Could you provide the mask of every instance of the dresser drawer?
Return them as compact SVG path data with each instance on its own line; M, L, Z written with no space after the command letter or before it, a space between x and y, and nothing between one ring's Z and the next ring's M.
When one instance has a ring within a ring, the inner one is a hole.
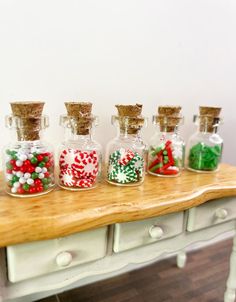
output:
M183 226L184 216L183 212L179 212L181 213L177 213L158 217L140 221L117 224L115 225L114 242L113 248L114 252L119 252L145 245L163 240L174 236L180 234L183 230Z
M11 282L17 282L26 279L46 274L91 261L102 258L106 255L107 245L107 228L105 227L94 230L78 233L73 235L57 239L15 245L7 247L7 255L8 277Z
M187 226L187 230L191 232L197 230L205 228L214 225L218 224L235 219L236 219L236 197L231 197L229 198L224 198L210 201L204 204L189 210L188 221Z

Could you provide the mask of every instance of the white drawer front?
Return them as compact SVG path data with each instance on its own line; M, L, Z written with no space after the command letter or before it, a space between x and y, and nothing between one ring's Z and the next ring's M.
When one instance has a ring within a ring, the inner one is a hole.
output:
M114 242L113 248L114 252L119 252L134 248L140 246L145 245L159 241L180 234L183 230L183 226L184 216L183 212L179 212L181 213L176 213L140 221L132 222L117 224L115 225Z
M7 247L7 255L8 275L10 282L17 282L26 279L46 274L87 262L102 258L106 255L107 245L107 228L105 227L94 230L79 233L69 236L57 239L21 244Z
M187 226L187 230L191 232L197 230L205 228L214 225L218 224L235 219L236 219L236 197L231 197L229 198L224 198L210 201L204 204L189 210L188 221Z

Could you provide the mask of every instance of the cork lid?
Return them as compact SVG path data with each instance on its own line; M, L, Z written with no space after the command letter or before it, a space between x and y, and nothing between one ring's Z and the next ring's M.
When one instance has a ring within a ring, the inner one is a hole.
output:
M118 114L118 118L120 126L120 130L127 131L128 134L135 134L141 129L144 124L144 117L141 116L142 110L142 104L128 105L121 105L115 105L116 109L117 107Z
M74 134L81 135L85 135L89 134L91 126L92 126L93 119L92 112L92 103L88 102L65 102L65 104L67 112L68 117L70 117L71 125L72 130Z
M219 107L214 107L204 106L200 106L199 109L200 132L207 132L211 133L215 131L216 125L218 125L218 122L220 118L221 109L223 108Z
M182 122L183 118L181 115L181 111L182 107L180 106L159 106L157 112L158 110L158 115L156 116L154 116L154 122L159 124L160 128L160 131L167 132L173 132L180 123Z
M39 138L39 133L42 128L42 116L43 108L45 103L40 101L25 101L21 102L10 102L13 117L17 117L19 121L17 125L17 132L18 140L23 141L31 141L38 140Z

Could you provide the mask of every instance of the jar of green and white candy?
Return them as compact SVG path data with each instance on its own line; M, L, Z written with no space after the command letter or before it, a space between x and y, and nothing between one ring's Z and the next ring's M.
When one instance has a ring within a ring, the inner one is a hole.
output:
M200 114L194 116L194 121L197 126L197 132L192 135L189 140L187 147L187 155L186 159L187 163L187 168L192 171L199 172L210 173L214 172L218 170L222 154L223 144L223 140L217 132L218 128L222 121L219 115L222 108L214 107L200 107Z
M5 179L5 189L8 194L18 197L26 197L35 196L47 193L52 190L55 184L54 179L54 157L52 147L42 140L42 133L44 129L48 127L48 116L42 116L42 112L44 103L40 102L15 102L11 104L13 114L6 117L6 126L11 129L12 139L11 143L6 146L3 151L3 168Z
M136 104L138 105L116 105L119 115L115 116L112 116L112 124L117 127L117 136L113 140L108 143L106 150L106 179L111 184L122 186L133 186L140 185L144 181L145 173L146 144L142 140L140 132L142 127L145 125L146 121L140 114L141 113L142 105Z

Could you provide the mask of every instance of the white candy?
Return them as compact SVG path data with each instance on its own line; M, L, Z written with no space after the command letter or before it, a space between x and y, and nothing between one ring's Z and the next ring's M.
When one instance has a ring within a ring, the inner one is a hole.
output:
M44 178L44 174L43 173L39 173L38 177L39 179L43 179Z
M17 177L21 177L25 174L23 172L19 171L17 171L16 175Z
M16 161L16 166L19 167L21 167L23 165L23 161L19 160Z
M30 178L28 179L27 180L27 184L32 185L34 182L34 180Z
M42 168L40 167L36 167L35 170L35 172L40 173L42 172Z
M25 173L24 176L25 179L29 179L31 176L31 174L29 173Z
M8 180L12 180L13 176L13 174L7 174L6 177Z
M20 187L20 183L19 182L15 182L13 185L14 188L19 188Z
M11 187L11 192L14 193L18 192L17 191L17 188L13 187L12 189Z
M19 182L22 184L26 183L26 179L24 177L20 177Z
M42 168L42 173L46 173L47 172L47 168L45 167Z
M29 155L28 153L28 159L31 160L34 156L34 155L30 153Z
M19 157L20 161L25 161L27 159L27 155L25 154L21 154Z

